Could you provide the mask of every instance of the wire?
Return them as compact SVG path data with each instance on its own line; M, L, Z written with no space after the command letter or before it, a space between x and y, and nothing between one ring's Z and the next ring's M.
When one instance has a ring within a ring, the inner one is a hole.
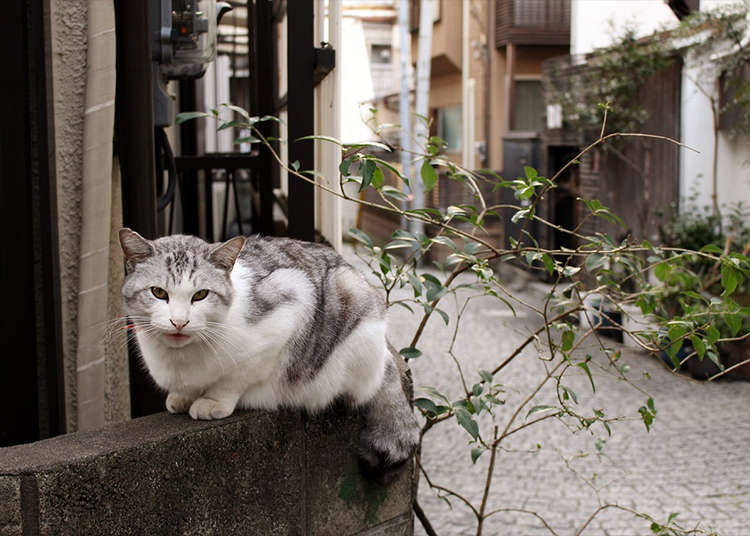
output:
M174 155L168 139L163 127L156 128L157 143L161 146L163 153L167 160L168 172L168 183L167 188L163 195L158 199L157 206L158 211L163 211L168 204L174 200L175 189L177 174L176 163Z

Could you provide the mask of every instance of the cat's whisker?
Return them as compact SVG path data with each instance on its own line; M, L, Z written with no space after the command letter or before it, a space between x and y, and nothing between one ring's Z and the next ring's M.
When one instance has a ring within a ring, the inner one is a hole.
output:
M222 361L216 351L215 350L211 352L209 352L209 355L212 355L219 365L219 366L223 372L224 370L224 365ZM203 333L198 332L197 334L200 339L207 345L211 348L213 347L211 345Z
M228 352L224 352L228 358L232 361L232 363L236 368L237 363L232 354L232 350L235 350L233 342L227 338L222 336L219 332L211 329L207 329L203 331L203 333L207 340L209 339L219 347L224 347L229 346ZM218 351L216 353L218 358L221 359L221 356Z

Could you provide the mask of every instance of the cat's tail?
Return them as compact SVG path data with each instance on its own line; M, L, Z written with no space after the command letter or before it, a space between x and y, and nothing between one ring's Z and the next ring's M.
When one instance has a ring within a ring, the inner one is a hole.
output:
M360 440L359 456L361 468L367 474L385 482L392 480L400 469L414 455L419 439L419 427L402 384L401 375L391 353L386 351L385 362L385 371L382 384L372 399L364 404L366 427Z

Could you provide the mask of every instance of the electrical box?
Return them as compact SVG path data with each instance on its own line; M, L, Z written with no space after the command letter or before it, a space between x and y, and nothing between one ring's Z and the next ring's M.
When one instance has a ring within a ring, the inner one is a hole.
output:
M217 47L217 26L221 17L232 8L227 2L218 2L214 0L152 0L151 7L152 47L152 57L154 68L154 110L156 126L167 126L172 123L173 113L171 98L166 94L166 83L170 80L181 80L199 78L205 73L209 63L215 59Z

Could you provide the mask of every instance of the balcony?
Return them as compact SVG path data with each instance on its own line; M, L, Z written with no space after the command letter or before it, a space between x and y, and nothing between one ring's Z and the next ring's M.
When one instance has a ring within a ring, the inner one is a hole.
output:
M570 20L571 4L570 0L496 0L495 7L495 42L497 49L509 44L520 45L569 45L570 39Z

